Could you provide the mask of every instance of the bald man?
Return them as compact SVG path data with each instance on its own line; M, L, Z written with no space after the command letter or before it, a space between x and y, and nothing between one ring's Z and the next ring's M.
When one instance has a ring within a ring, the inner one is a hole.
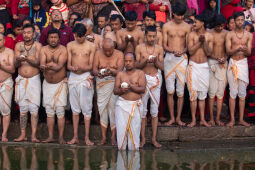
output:
M90 72L92 71L93 61L96 49L96 45L86 40L86 27L82 24L78 23L73 29L73 32L75 37L75 41L70 42L67 46L68 56L68 61L67 68L71 71L70 76L68 81L69 89L69 96L71 107L73 114L73 120L74 136L72 140L68 144L79 144L78 135L79 113L83 112L82 113L84 117L85 129L85 145L93 145L94 143L90 141L89 136L90 123L92 110L92 104L94 91L93 88L93 77Z
M96 80L97 96L97 100L99 111L100 117L100 121L102 133L102 139L99 145L102 145L106 143L106 136L108 124L108 119L110 120L110 124L112 135L111 140L112 138L112 145L116 145L116 135L115 114L114 109L116 101L116 97L113 93L114 85L115 81L115 77L117 73L123 70L124 64L123 53L120 51L114 49L114 42L110 39L106 38L103 42L103 49L98 49L95 55L93 67L93 72L95 76L97 76Z

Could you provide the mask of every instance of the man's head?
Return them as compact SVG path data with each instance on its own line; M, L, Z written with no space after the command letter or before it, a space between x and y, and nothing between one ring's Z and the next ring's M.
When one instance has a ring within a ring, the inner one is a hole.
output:
M23 26L27 24L32 24L33 22L32 18L28 17L26 17L22 22L22 26Z
M51 19L53 23L56 22L62 22L63 20L62 14L58 9L54 9L51 14Z
M253 8L254 1L252 0L246 0L246 6L248 9Z
M0 22L0 33L4 34L5 32L5 28L4 24Z
M53 28L49 30L47 36L47 41L50 47L51 46L52 48L56 48L59 44L60 40L60 35L61 35L59 30L54 28Z
M155 25L156 20L156 16L155 11L149 11L151 10L147 11L144 11L143 15L143 19L145 27L151 26Z
M117 14L113 14L110 18L110 23L112 28L115 33L122 28L123 24L123 18L119 15Z
M135 67L135 55L132 53L126 53L124 57L124 63L126 70L126 71L130 71L134 69Z
M32 0L32 4L33 10L38 11L40 10L41 6L41 0Z
M107 24L105 27L103 34L105 36L107 33L112 32L112 29L110 24Z
M148 45L154 45L156 41L157 35L156 26L148 26L147 28L146 26L145 33L146 41Z
M102 29L108 24L108 16L106 15L101 14L98 16L97 23L99 28Z
M111 57L114 51L115 44L114 43L112 40L113 39L107 38L106 37L103 41L103 49L105 56L110 57Z
M178 2L174 4L172 8L173 12L174 20L176 23L181 23L183 21L185 12L186 12L186 6L183 4Z
M23 26L23 36L24 42L29 42L29 41L33 40L33 38L35 34L35 30L34 26L30 24L27 24Z
M74 23L75 19L80 18L81 18L81 16L78 12L74 12L70 14L69 21L69 26L73 27L74 25Z
M232 16L228 18L227 21L227 28L229 31L233 31L231 30L235 29L235 24L234 17Z
M202 29L200 28L204 28L205 22L205 16L202 14L195 16L195 18L193 26L194 30L197 30L195 31Z
M22 33L22 21L18 20L16 20L13 25L13 31L15 35L16 36Z
M126 23L126 28L128 31L132 31L135 30L136 26L137 14L135 11L129 11L125 13L125 19L126 17L125 25Z
M87 34L91 34L93 29L93 21L92 23L91 19L88 18L84 18L81 22L86 28L87 30Z
M83 43L86 39L86 31L87 31L85 26L83 24L79 23L75 25L73 29L73 31L75 38L78 43Z
M234 18L236 28L241 29L242 29L243 26L245 21L245 16L243 12L236 12L236 14L235 12L233 16Z
M5 41L5 37L3 33L0 33L0 48L3 48L4 46Z
M220 32L223 30L225 25L226 21L225 17L221 14L217 15L216 15L215 19L214 26L215 31Z
M217 8L217 4L216 0L210 0L208 1L209 7L210 9L214 9Z
M245 28L245 31L252 33L254 32L254 26L251 24L246 24L244 30Z

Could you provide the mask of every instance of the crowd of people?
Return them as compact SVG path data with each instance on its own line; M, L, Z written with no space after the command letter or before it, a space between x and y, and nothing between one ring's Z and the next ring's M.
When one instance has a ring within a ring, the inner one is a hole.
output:
M14 21L8 20L8 10L12 10L6 4L1 6L0 43L0 110L3 117L3 123L2 142L8 142L7 133L11 116L12 106L16 103L19 109L21 135L14 142L27 141L26 129L28 120L28 112L31 116L31 142L40 142L36 136L37 126L39 118L39 109L42 104L46 112L49 138L42 142L54 142L53 134L56 114L58 127L60 144L66 143L63 137L66 115L66 106L70 103L72 114L72 118L74 137L68 144L78 144L78 127L81 113L83 114L85 129L85 144L90 146L94 144L89 137L92 112L100 115L102 139L97 145L104 145L107 141L107 129L109 124L111 131L111 145L117 145L120 150L126 149L137 150L146 143L145 132L147 121L147 112L151 114L152 134L151 142L158 149L162 145L156 141L157 133L159 108L162 101L162 89L166 89L167 102L170 120L165 122L164 126L170 126L175 123L181 127L186 125L181 119L185 95L189 95L192 120L187 126L191 127L196 126L197 120L196 114L199 109L201 126L224 126L221 117L227 83L229 87L229 102L230 122L226 125L230 127L235 125L235 106L237 96L238 100L239 125L250 126L244 119L245 104L247 88L250 82L249 115L253 115L255 111L254 104L255 99L254 66L253 48L255 48L252 32L254 30L252 16L243 11L237 11L227 19L216 11L217 5L216 0L209 0L209 8L201 14L184 17L186 13L186 5L178 2L171 6L169 1L140 2L126 3L124 16L120 13L116 6L109 11L104 12L104 6L98 11L96 17L83 16L77 12L69 13L68 6L61 0L51 0L53 5L49 10L49 16L39 0L32 0L32 17L27 17L28 13L12 14ZM29 1L25 0L19 3L19 10L29 11ZM205 115L206 99L208 102L210 119L207 123ZM217 101L216 117L214 118L214 109L215 97ZM150 3L149 9L141 9L146 3ZM177 98L176 118L175 116L175 94ZM186 85L189 94L184 94ZM248 9L250 1L247 0L246 4Z

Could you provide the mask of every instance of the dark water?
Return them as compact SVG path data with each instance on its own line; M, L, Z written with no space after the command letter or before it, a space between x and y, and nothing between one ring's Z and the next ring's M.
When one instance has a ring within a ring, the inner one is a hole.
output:
M34 170L39 169L46 169L50 170L59 169L71 169L75 170L82 169L116 169L120 170L135 169L176 170L182 169L186 170L190 169L201 170L228 170L255 169L255 150L237 150L233 151L229 150L208 151L176 151L172 152L169 150L141 150L138 152L120 152L115 149L89 149L85 148L79 149L69 149L46 147L27 147L5 146L1 146L0 157L0 169L30 169Z

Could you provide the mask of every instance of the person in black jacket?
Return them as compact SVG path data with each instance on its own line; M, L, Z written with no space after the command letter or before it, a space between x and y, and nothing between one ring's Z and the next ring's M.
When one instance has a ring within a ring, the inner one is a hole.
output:
M218 13L218 7L217 0L208 0L208 5L207 9L205 9L203 13L206 18L207 18L206 21L206 28L210 28L209 29L213 28L214 19L215 17Z
M32 16L34 23L38 25L40 28L41 29L42 29L48 26L49 22L49 16L47 11L43 8L42 8L41 4L41 0L32 0L32 8L33 6L32 12Z

